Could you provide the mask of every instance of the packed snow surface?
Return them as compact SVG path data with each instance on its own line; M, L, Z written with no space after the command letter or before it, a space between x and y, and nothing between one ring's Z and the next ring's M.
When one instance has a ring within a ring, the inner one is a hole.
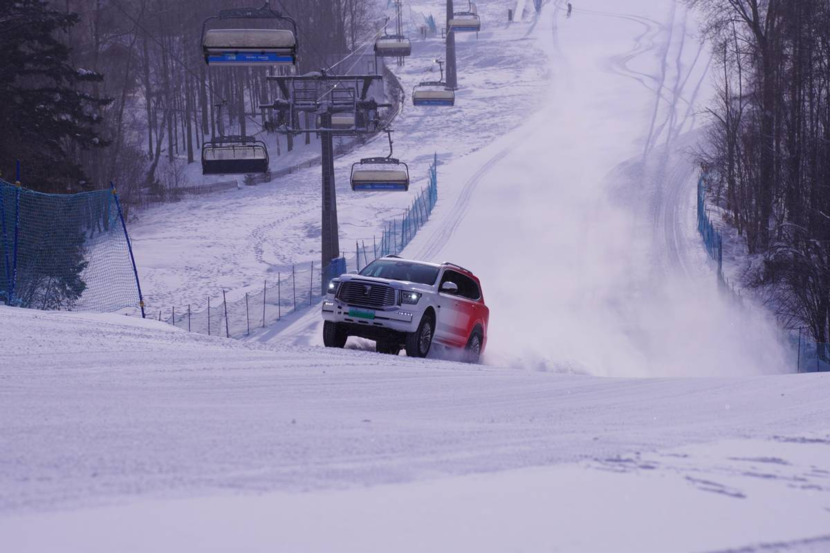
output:
M274 348L188 334L156 322L111 316L58 315L0 308L2 371L0 391L0 530L6 551L125 551L393 551L456 550L487 551L606 551L610 549L646 551L704 551L775 542L795 542L830 535L830 381L823 375L680 379L603 379L522 369L494 368L383 356L367 352Z
M486 366L378 355L356 341L344 352L319 348L319 313L311 312L283 331L267 330L244 342L192 335L153 321L120 316L40 313L0 307L0 550L17 552L246 551L447 551L830 552L830 380L826 374L786 375L794 364L760 309L732 306L717 295L713 274L694 232L694 166L691 157L707 96L710 55L697 36L695 14L673 0L580 0L566 19L563 2L547 2L540 17L527 2L521 22L505 22L515 0L478 0L484 32L459 38L460 102L451 110L404 110L397 122L396 150L423 176L435 150L440 155L440 200L432 219L405 253L411 257L459 262L481 276L492 322ZM280 183L174 204L145 213L136 230L135 247L151 302L194 303L223 286L238 292L294 262L316 259L319 237L319 173L312 169ZM353 160L380 153L377 140L337 163L342 242L368 237L411 201L410 195L351 195L345 176ZM412 58L398 71L405 88L435 78L428 60L441 56L440 40L414 41ZM440 1L412 0L405 13L408 23L443 14Z

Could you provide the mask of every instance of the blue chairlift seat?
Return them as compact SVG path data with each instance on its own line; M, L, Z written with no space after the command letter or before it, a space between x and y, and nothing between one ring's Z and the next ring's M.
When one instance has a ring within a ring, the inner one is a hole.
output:
M349 131L354 129L356 119L354 113L336 113L331 116L331 130ZM317 129L323 129L322 117L318 115L317 122Z
M203 42L204 52L206 63L210 65L237 66L256 66L295 65L297 56L296 41L293 31L276 29L214 29L206 31Z
M377 39L374 47L375 53L378 57L407 57L411 55L411 43L409 39L401 35L386 35Z
M246 174L263 174L268 172L270 160L267 148L264 142L257 140L252 137L231 136L218 138L203 144L202 153L202 165L203 175L216 175L229 174L233 175Z
M481 29L481 22L480 18L476 13L468 12L461 12L459 13L455 13L449 23L449 30L456 32L479 32Z
M246 8L224 10L204 22L202 32L202 44L205 60L208 65L231 66L277 66L296 65L298 48L297 27L294 20L270 9L268 3L264 7L257 9ZM240 20L270 23L277 22L283 26L287 23L292 29L278 28L207 28L210 23L216 21L226 22L230 20Z
M410 182L408 165L393 158L366 158L353 165L351 176L351 186L353 191L408 191Z
M450 107L455 105L455 94L453 90L446 87L446 83L442 82L423 82L413 88L412 99L414 106L439 106Z

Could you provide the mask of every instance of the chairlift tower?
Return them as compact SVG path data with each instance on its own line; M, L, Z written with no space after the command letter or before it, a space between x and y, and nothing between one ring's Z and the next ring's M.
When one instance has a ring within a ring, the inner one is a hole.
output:
M453 0L447 0L447 9L446 28L447 32L446 41L446 63L447 67L446 82L448 88L454 90L458 88L456 57L455 32L451 30L450 23L454 16L454 9Z
M402 0L396 0L396 10L397 14L396 23L396 34L399 36L403 36L402 8ZM405 58L401 56L397 57L397 65L400 67L404 65Z
M268 80L277 84L282 97L270 105L260 106L265 109L272 109L277 112L278 133L289 135L314 133L320 135L322 150L322 172L321 267L323 271L322 286L323 294L327 289L328 283L333 276L330 269L333 261L341 256L340 252L334 164L334 150L333 137L338 136L357 136L375 134L380 130L379 108L393 107L389 104L379 104L368 95L372 84L382 80L381 75L334 76L322 71L301 76L268 76ZM312 113L316 115L317 129L298 129L299 113Z

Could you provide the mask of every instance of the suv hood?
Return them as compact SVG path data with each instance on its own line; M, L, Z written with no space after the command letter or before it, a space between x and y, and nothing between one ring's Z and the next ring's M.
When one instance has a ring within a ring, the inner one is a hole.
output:
M337 278L344 283L353 281L375 283L388 285L394 289L399 290L405 290L425 292L430 292L434 290L433 286L405 281L401 281L370 277L353 274L344 274Z

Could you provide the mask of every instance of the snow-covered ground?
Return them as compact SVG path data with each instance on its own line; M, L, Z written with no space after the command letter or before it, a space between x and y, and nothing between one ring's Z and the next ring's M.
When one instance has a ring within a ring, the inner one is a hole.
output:
M694 231L694 167L687 153L695 145L698 114L709 96L706 75L709 55L696 38L694 15L674 0L579 0L570 19L555 1L537 18L528 1L522 22L505 23L515 0L477 1L486 32L459 39L460 101L456 110L403 111L395 149L423 176L433 151L441 155L439 206L406 253L426 260L452 259L480 275L492 316L487 366L476 366L319 348L319 314L311 312L282 333L266 332L245 343L194 335L151 321L108 315L50 314L0 308L0 547L9 551L451 551L824 552L830 550L830 385L827 374L785 375L794 365L760 311L739 311L718 297L711 268ZM319 217L317 170L288 181L161 208L145 215L135 230L139 261L152 302L197 303L216 286L241 289L287 263L316 259ZM408 204L407 195L352 195L346 186L346 160L338 164L339 203L344 243L371 236L379 222ZM441 42L425 41L400 74L407 87L422 79ZM442 15L440 1L412 1L412 11ZM352 156L370 155L378 142Z
M112 316L57 315L0 308L2 371L0 390L0 531L4 551L444 551L706 551L825 537L815 551L827 551L830 515L830 382L824 375L691 379L602 379L522 369L492 368L379 356L373 353L270 348L189 334L155 322Z

